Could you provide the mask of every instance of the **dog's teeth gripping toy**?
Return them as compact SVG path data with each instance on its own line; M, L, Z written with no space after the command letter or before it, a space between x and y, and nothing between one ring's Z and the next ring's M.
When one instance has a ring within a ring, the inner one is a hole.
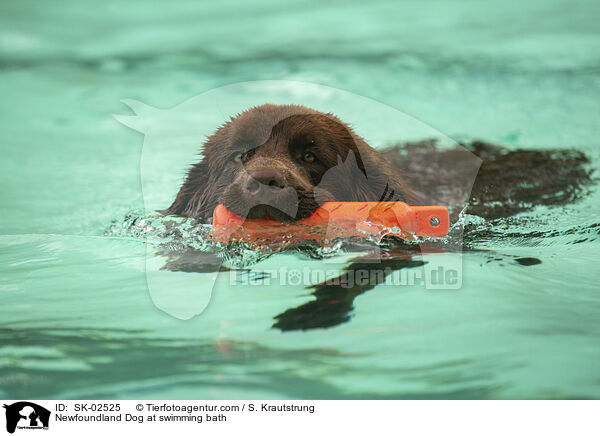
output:
M326 202L311 215L299 221L284 223L271 218L245 219L228 210L224 205L220 204L214 209L211 235L215 241L225 243L232 241L246 242L255 245L263 245L280 242L296 243L309 240L325 245L338 238L379 236L381 237L391 235L407 240L414 240L414 236L441 237L448 235L449 219L447 207L441 206L410 206L402 202Z

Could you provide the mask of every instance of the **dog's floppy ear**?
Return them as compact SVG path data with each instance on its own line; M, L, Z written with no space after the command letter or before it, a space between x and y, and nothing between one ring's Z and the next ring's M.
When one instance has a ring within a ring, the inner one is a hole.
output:
M422 200L410 185L404 180L400 174L394 173L382 173L369 174L372 176L363 183L360 192L370 191L369 201L401 201L411 205L419 205L423 203ZM360 201L365 201L361 199Z
M215 186L216 182L210 175L209 161L206 151L211 149L216 150L222 150L226 148L227 142L227 133L230 123L225 123L205 142L202 153L202 160L191 167L189 171L186 179L171 206L168 208L159 212L165 215L175 215L205 219L211 218L214 209L217 205L217 200L219 193L219 188Z
M157 211L165 215L175 215L189 217L199 217L204 218L212 213L215 205L212 205L213 201L211 191L208 187L208 165L205 159L192 166L185 181L181 187L175 199L169 208Z
M412 190L394 170L373 150L364 148L366 159L362 159L361 162L367 162L364 166L360 164L352 150L348 152L345 160L338 156L337 165L331 168L323 175L315 193L317 201L321 203L328 199L318 197L319 192L323 191L331 193L339 201L404 201L410 204L419 204L414 201Z
M361 158L361 164L354 164L363 170L364 176L354 171L356 175L352 179L355 183L355 188L351 191L353 196L352 201L400 201L405 202L411 205L420 205L422 201L403 175L403 170L386 159L382 154L371 147L361 139L357 140L358 148L362 153Z

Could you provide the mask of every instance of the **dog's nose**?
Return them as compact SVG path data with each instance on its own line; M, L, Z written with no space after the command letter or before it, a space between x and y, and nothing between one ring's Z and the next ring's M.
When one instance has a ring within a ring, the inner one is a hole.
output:
M286 187L287 185L284 175L280 172L274 169L262 169L250 173L247 179L244 187L245 191L253 195L255 195L261 191L264 187L268 187L273 191L277 191Z

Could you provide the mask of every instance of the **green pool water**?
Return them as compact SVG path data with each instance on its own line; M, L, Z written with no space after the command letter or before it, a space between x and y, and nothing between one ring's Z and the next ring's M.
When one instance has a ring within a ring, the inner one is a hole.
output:
M600 194L593 185L580 201L563 206L542 207L493 223L473 219L474 225L494 230L492 236L473 239L471 250L446 254L462 265L462 288L435 292L416 285L381 285L355 298L350 320L329 328L284 332L272 326L276 315L314 299L306 286L231 283L229 277L162 271L185 307L191 294L181 291L213 289L205 311L185 321L158 308L148 288L153 246L160 234L129 226L135 217L163 225L152 209L166 207L177 191L187 164L193 163L188 132L173 129L168 147L154 147L147 161L148 137L119 123L113 114L132 114L121 101L128 98L164 110L229 84L266 80L285 81L291 104L307 98L306 85L340 90L394 110L413 121L406 130L379 121L384 114L351 105L340 106L357 130L382 147L384 142L417 140L436 133L455 139L483 139L515 149L576 149L586 153L597 171L600 154L600 2L532 1L513 6L508 2L272 2L214 2L172 1L161 7L141 1L64 1L50 5L26 0L0 2L0 300L0 398L122 398L223 399L264 398L363 399L414 398L600 398L600 307L599 264ZM330 264L294 252L274 255L248 266L251 274L289 266L319 270ZM229 91L227 100L206 109L195 134L217 127L248 95ZM326 109L336 91L309 94L313 105ZM514 259L536 257L542 263L526 266Z

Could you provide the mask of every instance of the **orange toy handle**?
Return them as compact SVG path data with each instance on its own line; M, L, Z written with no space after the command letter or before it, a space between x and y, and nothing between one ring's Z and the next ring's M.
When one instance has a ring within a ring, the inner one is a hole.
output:
M235 240L265 244L273 240L287 240L296 241L310 239L320 241L340 237L377 235L395 228L394 234L405 239L412 239L412 235L435 237L442 237L447 235L449 228L449 219L447 207L441 206L410 206L402 202L326 202L309 217L292 223L281 223L271 218L245 219L228 210L224 205L218 205L213 212L212 235L218 242L226 242Z

